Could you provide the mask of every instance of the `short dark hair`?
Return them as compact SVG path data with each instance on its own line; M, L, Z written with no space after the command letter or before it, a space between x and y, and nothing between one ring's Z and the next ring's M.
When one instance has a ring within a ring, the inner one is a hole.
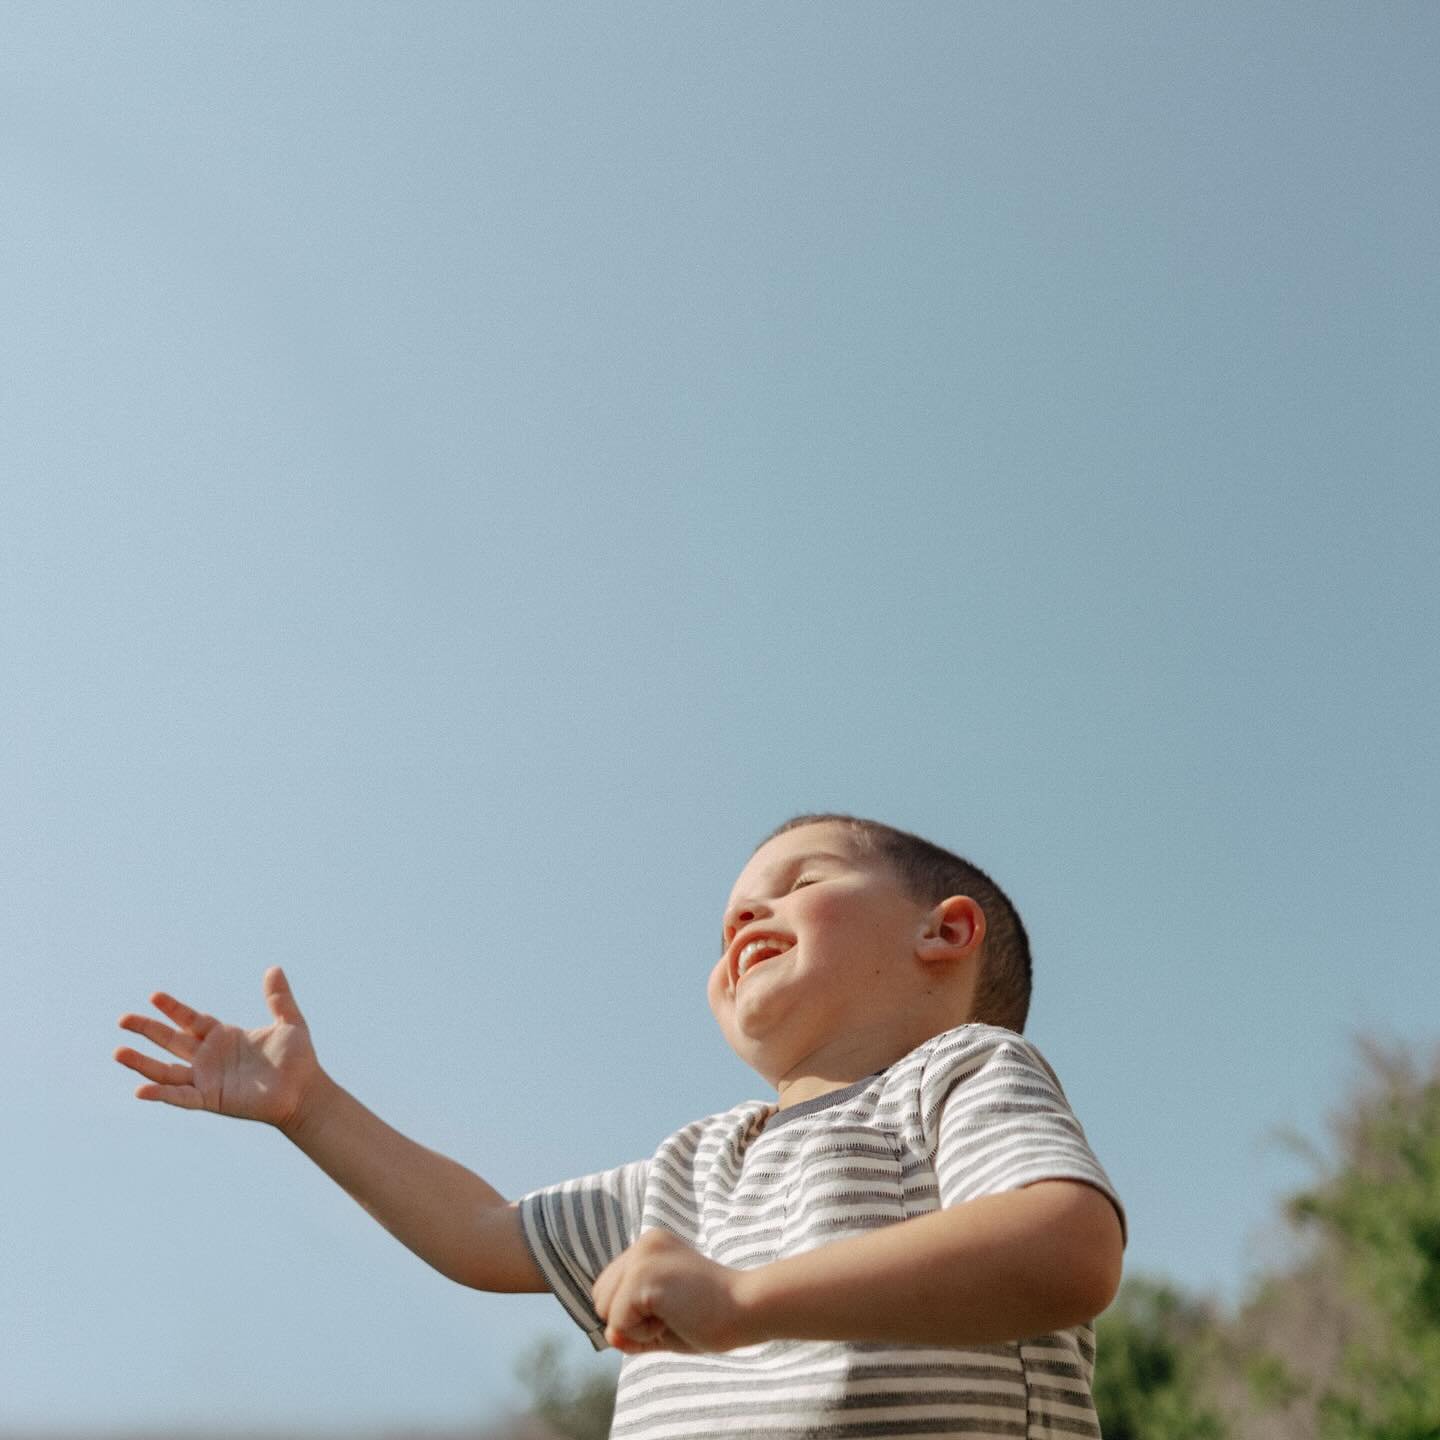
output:
M922 904L936 904L952 895L965 894L978 903L986 917L986 932L974 1003L973 1020L1023 1032L1030 1004L1032 970L1028 936L1018 911L992 878L973 863L918 836L877 821L835 812L796 815L772 831L760 844L801 826L828 823L844 826L861 854L877 855L888 862L912 898Z

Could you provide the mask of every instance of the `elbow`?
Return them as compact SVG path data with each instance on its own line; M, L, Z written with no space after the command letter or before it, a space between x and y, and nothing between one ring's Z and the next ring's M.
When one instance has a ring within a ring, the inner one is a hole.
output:
M1107 1310L1115 1300L1121 1284L1123 1269L1123 1239L1118 1219L1107 1202L1108 1223L1101 1222L1098 1233L1090 1236L1089 1243L1083 1251L1085 1262L1077 1267L1075 1278L1075 1306L1080 1318L1075 1323L1089 1323Z
M1074 1323L1083 1324L1092 1322L1109 1308L1118 1294L1121 1278L1121 1262L1117 1254L1113 1264L1084 1277L1077 1296L1077 1306L1080 1318Z
M1066 1330L1092 1323L1109 1308L1118 1293L1120 1276L1118 1263L1114 1265L1094 1263L1074 1266L1052 1288L1048 1302L1048 1317L1044 1329L1056 1331Z
M1035 1187L1047 1191L1046 1201L1056 1207L1051 1217L1049 1260L1057 1280L1056 1303L1065 1313L1067 1322L1062 1328L1089 1323L1110 1307L1118 1292L1122 1278L1124 1239L1118 1212L1107 1196L1094 1187L1078 1182L1058 1181Z

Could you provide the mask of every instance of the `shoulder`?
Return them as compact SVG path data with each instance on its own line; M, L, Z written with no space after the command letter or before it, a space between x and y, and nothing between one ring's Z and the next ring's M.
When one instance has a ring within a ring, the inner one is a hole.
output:
M967 1064L980 1065L997 1057L1013 1058L1019 1063L1031 1065L1053 1074L1050 1066L1034 1043L1014 1030L983 1023L968 1023L940 1033L924 1043L906 1059L917 1064L922 1072L928 1073L938 1068L954 1070Z
M921 1111L928 1116L960 1086L971 1090L1012 1089L1016 1087L1039 1088L1063 1100L1064 1093L1057 1075L1037 1046L1016 1031L994 1025L971 1023L943 1032L926 1042L908 1057L910 1083L919 1091Z

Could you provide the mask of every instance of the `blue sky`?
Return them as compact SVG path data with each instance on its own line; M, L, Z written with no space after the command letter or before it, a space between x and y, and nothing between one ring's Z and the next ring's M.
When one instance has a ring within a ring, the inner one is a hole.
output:
M589 1353L553 1300L468 1294L424 1269L274 1133L133 1102L113 1020L160 987L233 1020L260 1024L263 968L285 963L328 1069L389 1120L512 1193L639 1156L683 1122L766 1091L725 1049L703 1003L722 901L755 840L792 812L826 807L879 816L971 855L1016 897L1035 941L1036 992L1027 1033L1052 1063L1130 1212L1129 1266L1232 1300L1275 1245L1275 1201L1307 1173L1268 1139L1282 1125L1316 1136L1358 1072L1354 1032L1435 1041L1440 583L1437 11L1430 6L324 5L8 5L0 14L0 436L0 926L13 1003L0 1122L0 1425L455 1423L514 1400L513 1357L543 1332Z

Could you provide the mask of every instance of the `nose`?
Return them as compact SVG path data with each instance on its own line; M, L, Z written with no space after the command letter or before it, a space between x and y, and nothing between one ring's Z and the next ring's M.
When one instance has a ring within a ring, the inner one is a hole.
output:
M722 931L722 948L728 948L741 928L769 915L771 910L761 902L752 900L739 900L730 906L723 918Z

